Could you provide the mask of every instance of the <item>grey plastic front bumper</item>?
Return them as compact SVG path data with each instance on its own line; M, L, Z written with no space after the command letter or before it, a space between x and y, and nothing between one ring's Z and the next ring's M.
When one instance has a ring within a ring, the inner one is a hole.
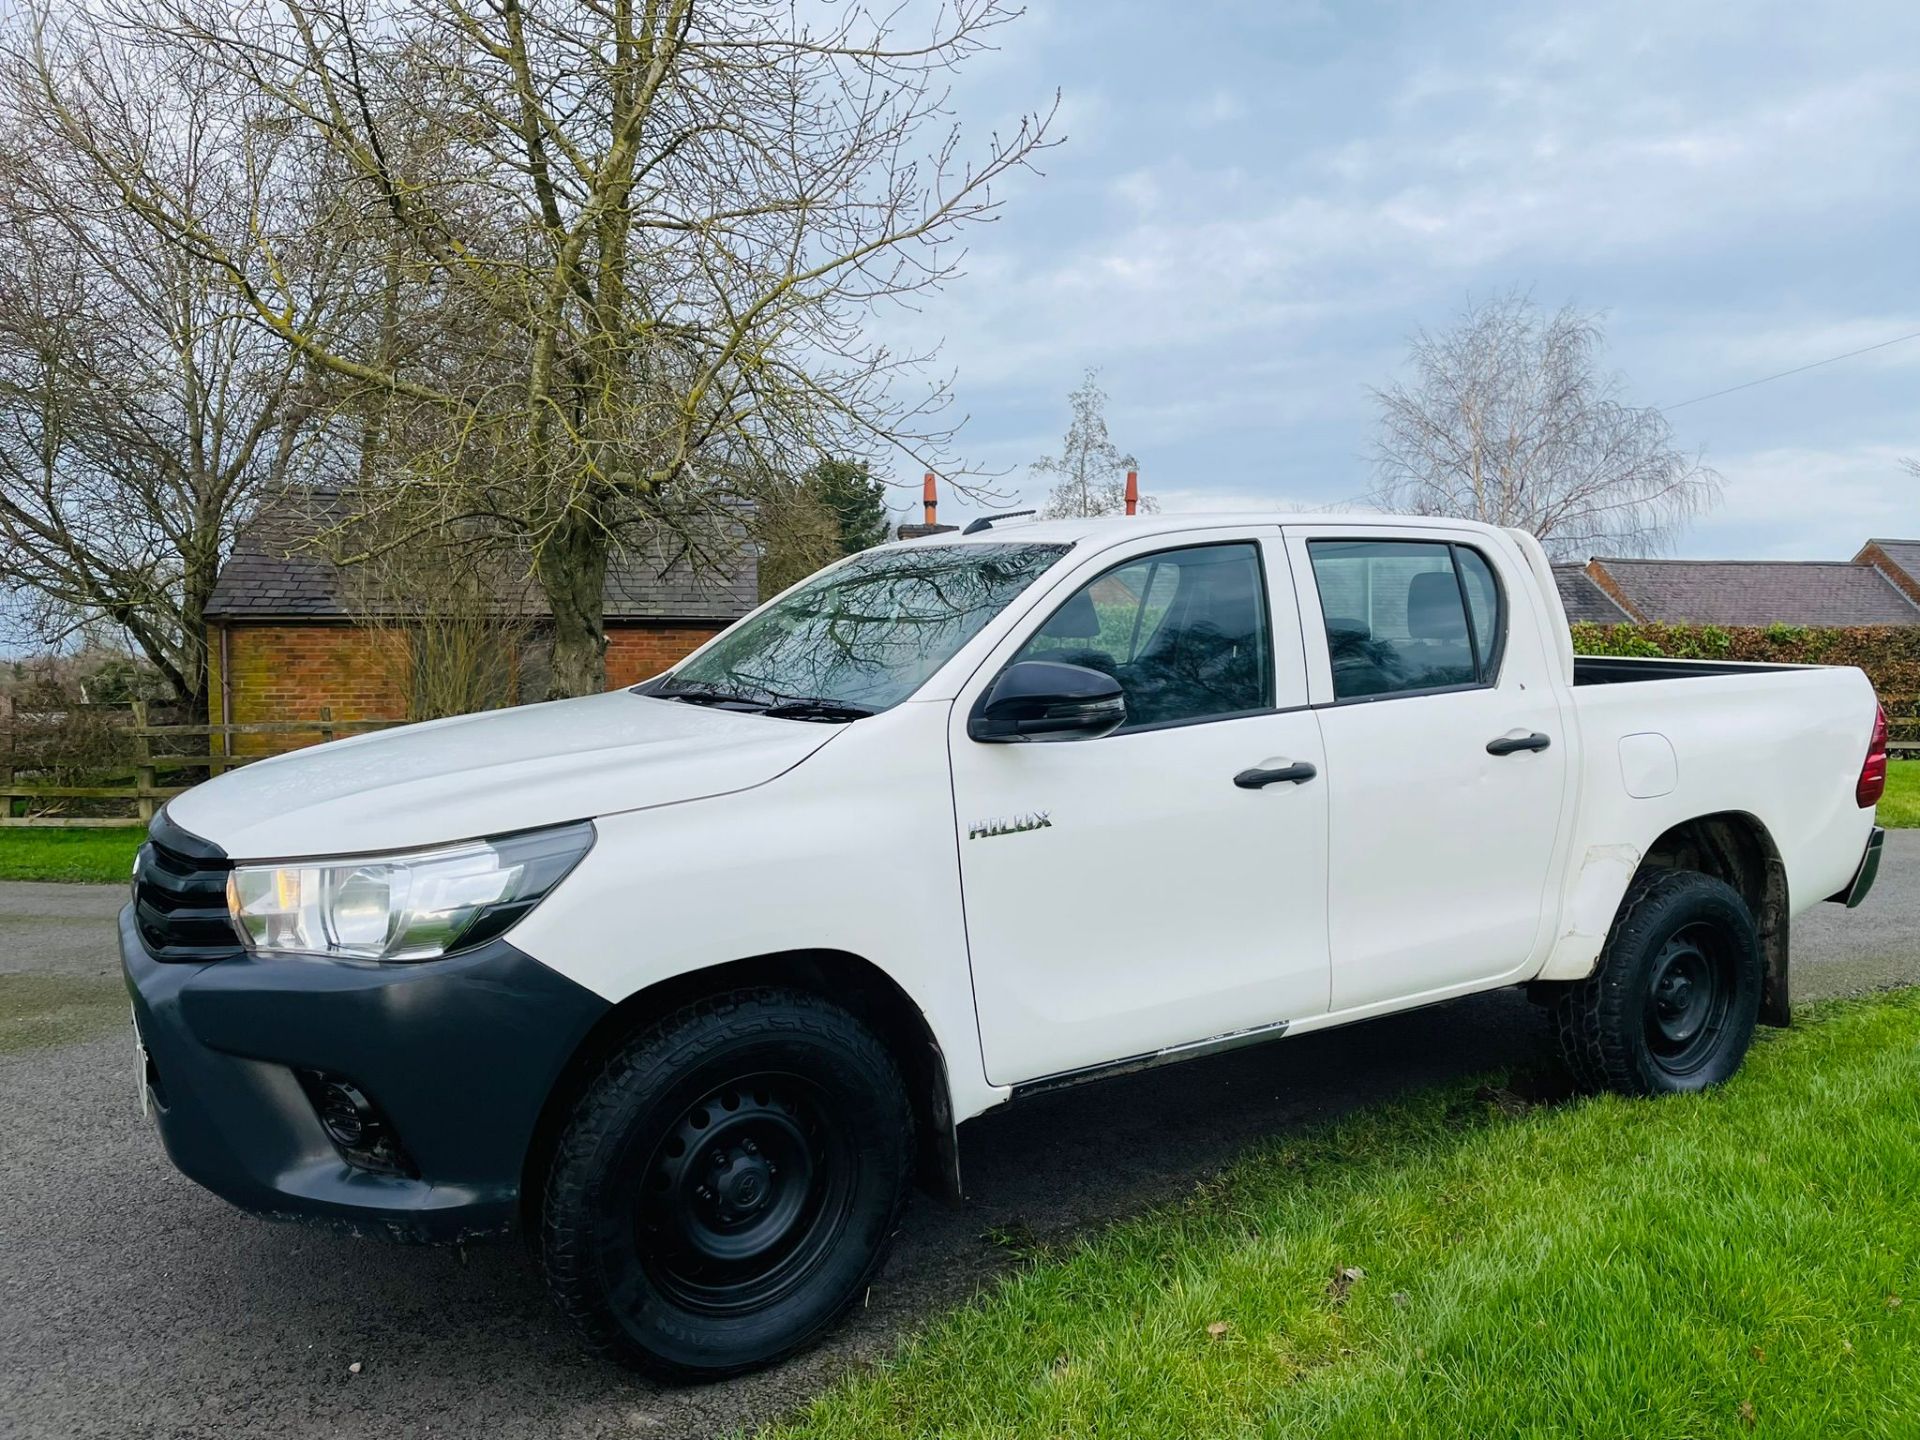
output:
M209 962L161 962L146 951L129 906L119 917L123 966L150 1069L145 1081L159 1133L170 1158L185 1175L239 1206L273 1216L317 1220L402 1240L439 1241L509 1229L516 1219L522 1171L546 1098L587 1032L608 1010L607 1002L498 939L449 959L405 966L239 955ZM295 1072L304 1068L345 1077L372 1099L390 1121L416 1173L382 1174L352 1165L330 1140Z

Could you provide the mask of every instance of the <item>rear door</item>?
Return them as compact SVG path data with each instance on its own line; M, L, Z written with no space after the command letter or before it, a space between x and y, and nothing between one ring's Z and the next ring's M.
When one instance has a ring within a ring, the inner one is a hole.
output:
M1531 575L1500 537L1419 527L1298 526L1287 530L1329 780L1329 938L1334 1012L1496 984L1525 970L1545 945L1546 890L1565 801L1570 744L1531 597Z
M1327 1010L1326 791L1318 722L1306 703L1305 667L1285 552L1277 527L1140 541L1088 558L962 689L950 722L949 740L967 929L986 1072L995 1084L1012 1084L1182 1047L1218 1044ZM1020 744L976 743L965 731L971 706L1008 663L1040 657L1101 669L1122 681L1132 719L1121 731L1096 739ZM1302 778L1253 786L1245 771L1294 769Z

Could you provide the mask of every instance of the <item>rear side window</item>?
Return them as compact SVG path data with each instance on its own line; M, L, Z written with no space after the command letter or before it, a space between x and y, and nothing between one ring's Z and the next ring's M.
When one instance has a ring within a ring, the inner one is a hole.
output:
M1497 671L1504 622L1498 583L1486 559L1473 550L1444 542L1314 540L1308 547L1326 628L1336 701L1491 683Z
M1129 707L1125 730L1212 719L1270 706L1272 657L1260 552L1250 543L1229 543L1161 552L1109 570L1084 586L1054 612L1014 659L1043 659L1085 666L1113 676L1122 686Z

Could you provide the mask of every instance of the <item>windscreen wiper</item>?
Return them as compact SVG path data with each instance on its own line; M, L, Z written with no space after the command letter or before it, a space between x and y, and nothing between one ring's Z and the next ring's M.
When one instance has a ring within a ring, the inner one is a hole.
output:
M765 709L770 702L764 697L731 692L716 688L689 688L679 689L665 689L653 692L655 698L676 700L698 705L741 705L758 710Z
M824 697L753 695L728 691L717 687L702 686L655 691L655 698L678 700L693 704L715 706L737 706L777 718L835 721L852 721L879 713L874 708L851 702L843 702Z
M762 713L777 718L835 721L850 721L869 717L879 712L872 707L820 697L788 697L766 707Z

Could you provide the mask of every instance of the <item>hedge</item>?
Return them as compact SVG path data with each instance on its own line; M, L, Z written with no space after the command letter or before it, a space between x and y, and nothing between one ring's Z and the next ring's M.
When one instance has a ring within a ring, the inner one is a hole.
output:
M1888 714L1893 739L1920 741L1920 627L1869 627L1813 628L1778 624L1767 627L1721 627L1709 625L1624 624L1609 626L1580 623L1571 626L1576 653L1586 654L1856 666L1870 677Z

